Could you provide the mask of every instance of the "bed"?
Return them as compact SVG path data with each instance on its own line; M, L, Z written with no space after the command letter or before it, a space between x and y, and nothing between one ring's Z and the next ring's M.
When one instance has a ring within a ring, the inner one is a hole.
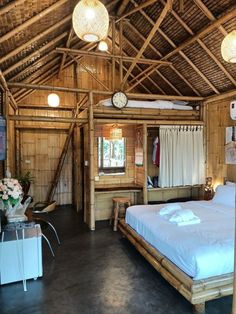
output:
M194 201L177 204L183 209L191 210L200 219L200 223L184 226L180 226L170 222L167 218L160 215L161 210L167 204L155 205L138 205L132 206L127 209L125 220L121 220L118 227L123 234L169 283L174 287L188 300L194 305L195 312L204 314L206 301L231 294L233 290L234 244L235 190L236 185L224 185L217 188L214 198L210 201Z
M125 118L130 119L139 117L142 119L152 119L156 118L161 119L170 119L171 116L174 119L184 119L199 120L200 118L199 108L190 106L187 102L181 101L177 101L157 100L153 101L139 100L129 100L127 106L120 110L118 110L112 106L111 99L105 99L98 102L94 109L94 117L97 118L101 117Z
M163 109L167 109L186 110L193 110L193 107L188 105L188 103L183 101L181 102L178 101L178 102L163 100L146 101L144 100L128 100L127 106L125 107L130 108L134 108ZM101 100L99 103L100 106L112 107L112 104L111 99L104 99L106 100Z

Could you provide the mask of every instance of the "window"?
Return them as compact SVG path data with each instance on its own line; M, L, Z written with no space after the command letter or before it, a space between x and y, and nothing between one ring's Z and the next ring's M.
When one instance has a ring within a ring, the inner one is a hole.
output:
M109 174L112 173L124 173L125 171L125 139L123 138L119 140L117 140L107 139L103 137L99 137L98 140L98 159L99 173Z

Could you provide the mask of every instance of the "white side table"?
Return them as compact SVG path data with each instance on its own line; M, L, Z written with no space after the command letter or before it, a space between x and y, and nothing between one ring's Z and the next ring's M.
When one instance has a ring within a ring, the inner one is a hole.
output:
M13 223L8 225L4 227L1 234L0 251L0 284L4 284L23 280L24 291L27 291L26 280L32 278L36 279L41 276L43 271L42 266L42 235L40 225L32 223Z

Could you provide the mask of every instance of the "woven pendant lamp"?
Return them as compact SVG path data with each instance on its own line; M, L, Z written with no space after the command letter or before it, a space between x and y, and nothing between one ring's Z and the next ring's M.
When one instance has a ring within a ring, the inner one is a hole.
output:
M223 59L227 62L232 63L236 63L236 30L234 30L226 36L222 42L221 47L221 52Z
M74 30L77 36L82 40L90 42L94 42L99 41L103 39L107 36L108 32L109 22L109 17L108 12L104 5L100 1L96 0L82 0L75 6L72 17L72 22Z
M121 140L122 138L122 130L121 128L113 127L110 131L110 139L113 140Z

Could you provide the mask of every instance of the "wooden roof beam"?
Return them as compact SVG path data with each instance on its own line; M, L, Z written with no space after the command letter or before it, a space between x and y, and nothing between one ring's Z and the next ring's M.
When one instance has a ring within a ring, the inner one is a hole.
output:
M178 90L179 89L176 89L170 81L162 75L158 69L158 67L157 67L152 70L154 71L150 71L149 75L150 75L154 72L155 72L160 76L161 76L164 81L165 79L165 81L178 95L182 95L181 94ZM125 39L130 46L137 52L139 51L132 43L125 38ZM147 78L147 75L146 75L140 80L142 81ZM165 95L166 93L158 86L157 85L158 89L160 89Z
M43 79L52 73L58 68L58 64L56 64L52 67L51 67L48 69L44 71L36 72L36 75L37 76L29 78L32 80L27 80L21 83L26 84L32 82L36 83L35 84L39 81L37 80ZM16 89L18 90L13 93L14 97L18 97L22 94L22 90L20 89Z
M122 81L121 88L124 88L128 78L130 74L134 68L137 63L138 59L142 56L146 48L155 34L160 25L170 9L172 8L172 0L167 0L167 3L154 25L143 45L135 58L130 66L130 67Z
M197 96L201 96L201 95L192 85L179 71L180 70L177 70L173 64L170 66L175 73L184 81ZM144 40L145 40L145 37L129 22L126 23L131 27L133 32L135 32L138 36ZM158 56L163 57L161 53L150 43L149 46Z
M88 48L89 50L94 48L95 47L94 43L87 43L84 47L84 48ZM28 91L21 93L23 95L24 93L24 97L21 99L23 99L27 96L34 92L34 90L30 91ZM72 64L74 61L75 60L71 60L65 64L64 67L65 68ZM38 81L42 82L40 81L45 82L50 78L45 79L47 80L43 79L45 80L40 80ZM52 78L56 73L56 72L52 75ZM46 64L42 67L44 67L48 64ZM50 77L51 78L51 74Z
M0 83L4 89L8 94L10 98L10 100L12 104L13 109L17 110L15 109L17 109L17 105L16 101L14 97L10 91L7 83L3 74L1 70L0 71Z
M31 39L22 45L11 51L7 54L6 55L1 57L0 60L0 64L1 64L19 53L20 52L31 45L33 43L37 41L38 41L52 32L58 29L63 25L71 20L71 16L73 16L70 14L57 23L48 28L47 29Z
M42 52L50 47L62 39L67 36L68 32L65 32L61 34L48 43L32 53L16 63L11 66L4 71L3 74L6 75L14 70L20 66L21 66L28 61L34 58Z
M151 0L147 1L134 8L134 9L121 16L121 17L116 20L116 24L117 23L126 18L134 13L139 11L144 8L158 1L156 0Z
M36 61L35 63L31 64L25 68L23 69L25 70L21 71L16 75L9 80L10 82L15 81L17 81L21 76L25 74L27 75L27 72L30 72L30 70L39 64L42 64L44 61L48 63L47 59L48 59L50 55L48 54L46 55L45 55ZM54 60L57 60L58 61L60 57L58 56L57 58L53 58L53 59L49 61L50 63Z
M228 20L235 17L236 13L236 5L234 5L230 11L223 15L218 19L213 22L209 25L205 27L196 34L181 44L172 51L162 58L165 60L174 55L185 48L193 43L198 39L205 36L206 35L210 32L224 23Z
M122 2L120 6L117 11L117 16L118 16L122 15L126 8L129 2L129 0L122 0Z
M170 54L175 51L177 52L173 53L173 56L175 53L179 53L190 65L200 76L214 91L215 93L219 94L219 92L215 87L207 78L193 63L181 50L182 49L178 50L178 48L170 38L159 28L158 31L170 44L174 48L175 48L172 52L161 58L161 60L165 60L169 58L171 56ZM141 14L146 17L147 20L153 25L155 24L153 20L142 10L141 9ZM136 3L135 0L130 0L134 3Z
M201 46L210 57L217 65L232 83L236 86L236 81L232 76L225 68L221 63L204 43L201 39L197 39L198 44ZM171 13L176 19L185 29L189 34L193 36L194 34L192 30L190 28L179 16L173 9L171 12ZM164 4L166 2L163 0L160 1Z
M200 0L194 0L195 3L208 18L208 19L212 21L216 21L216 18L214 16L204 3ZM222 25L219 25L218 28L221 33L222 33L225 37L228 33Z
M71 27L66 43L66 48L69 48L74 32L73 27ZM66 54L64 53L62 57L61 63L59 68L58 77L59 78L61 74L66 58Z
M81 62L80 63L77 59L76 60L74 56L69 54L69 55L74 61L75 62L83 68L84 68L85 71L98 83L106 90L109 91L109 88L99 79L93 74L91 70L88 69L86 65Z
M123 68L126 72L128 70L123 64L122 60L116 60L117 63L121 66L122 66L122 70ZM142 87L143 88L149 93L151 92L144 84L140 83L140 84ZM136 81L136 79L137 81L136 76L131 73L131 77ZM137 68L140 70L138 71L142 71L142 68L141 67L137 65ZM119 46L119 45L116 41L116 46L120 47ZM111 42L111 39L108 35L108 38ZM122 52L126 55L127 55L124 51ZM155 82L152 83L156 84ZM160 91L162 92L161 89Z
M145 64L157 64L155 65L161 64L167 66L171 65L172 63L168 61L162 61L151 59L144 58L140 58L125 56L120 55L108 54L100 52L89 52L84 50L80 50L67 48L58 48L60 47L56 48L56 52L61 53L66 53L84 56L88 57L89 56L94 57L98 57L104 59L111 59L113 58L120 59L126 62L130 62L133 63L134 59L136 63Z
M132 90L144 80L148 78L155 70L156 72L156 67L150 66L150 67L145 70L146 71L140 72L140 73L136 78L140 77L141 75L141 78L140 78L132 85L128 87L125 91L128 92ZM134 81L133 79L132 81Z
M160 88L156 82L149 76L145 77L155 86L159 89L161 93L166 94L164 90ZM126 42L128 44L135 50L138 51L136 47L124 36L123 37L123 38ZM143 72L142 68L140 66L136 65L136 66L139 71ZM136 76L131 73L130 76L134 78L135 80L136 78ZM146 86L142 84L142 82L139 82L139 85L144 86ZM126 71L129 69L125 69ZM125 52L124 53L127 55Z
M20 5L26 1L24 0L13 0L15 1L10 1L12 2L8 3L1 8L0 11L0 16L7 13L13 9L14 9L19 5Z
M96 90L86 89L74 88L66 87L54 86L46 85L28 84L12 82L9 82L8 84L10 88L17 88L41 90L50 90L66 92L73 93L80 93L82 94L91 92L98 95L110 95L114 92L112 91L106 91ZM142 94L138 93L136 94L132 93L128 93L128 97L129 96L135 99L171 99L191 101L200 101L205 99L203 97L187 96L168 95L150 94Z
M61 0L57 1L49 7L45 9L39 13L23 23L17 27L0 37L0 43L2 43L10 38L14 36L21 31L28 27L34 23L38 21L45 16L58 8L68 1L69 0Z

